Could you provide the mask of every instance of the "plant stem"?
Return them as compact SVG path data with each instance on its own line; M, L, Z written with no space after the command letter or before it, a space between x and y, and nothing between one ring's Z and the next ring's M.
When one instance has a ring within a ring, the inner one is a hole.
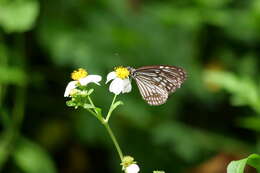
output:
M88 99L90 103L94 108L95 106L90 96L88 94ZM94 109L94 110L96 113L97 114L99 113Z
M106 117L106 119L103 118L102 115L100 115L94 108L94 111L90 110L92 109L87 109L90 113L96 117L105 127L115 147L117 151L121 161L123 160L123 154L121 149L117 141L115 136L108 123L108 121L111 115L113 110L112 108L114 103L116 99L117 94L116 96L115 94L112 102L110 108ZM89 95L88 98L88 99L90 103L93 107L95 107L93 102L90 97Z
M98 114L94 112L90 109L85 109L87 110L93 115L102 123L104 122L103 118Z
M108 132L110 136L110 137L112 140L114 144L119 156L121 161L123 160L123 154L119 145L110 127L108 123L107 122L103 122L103 124Z
M112 102L108 113L106 117L105 121L108 122L113 110L112 107L116 99L117 95L115 94Z

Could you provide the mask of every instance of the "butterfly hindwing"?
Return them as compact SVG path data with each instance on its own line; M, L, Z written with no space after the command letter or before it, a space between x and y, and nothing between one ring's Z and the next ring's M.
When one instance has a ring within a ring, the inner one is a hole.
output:
M135 69L131 68L131 76L135 79L138 86L140 92L144 100L145 100L151 105L158 105L162 104L166 102L169 94L173 93L176 89L181 87L181 85L186 78L186 73L182 68L174 66L167 66L162 65L158 66L146 66Z
M153 105L160 105L166 102L168 97L168 95L167 91L160 87L149 82L152 82L146 79L146 78L141 76L137 76L135 79L138 87L143 99L147 101L148 104Z

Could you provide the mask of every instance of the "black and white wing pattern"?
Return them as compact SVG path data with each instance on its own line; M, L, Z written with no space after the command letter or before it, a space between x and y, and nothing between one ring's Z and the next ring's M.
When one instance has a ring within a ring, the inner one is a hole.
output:
M151 80L146 78L146 77L139 75L141 76L136 76L136 78L135 79L140 92L144 100L146 100L148 104L153 105L160 105L166 102L168 97L168 92L163 88L162 88L155 84Z
M173 66L157 65L159 66L146 66L136 69L129 67L128 68L130 71L131 76L136 82L140 92L144 100L146 100L148 104L153 105L160 105L166 102L168 98L168 95L174 92L178 88L180 88L182 83L183 83L186 78L186 73L183 69L179 67Z

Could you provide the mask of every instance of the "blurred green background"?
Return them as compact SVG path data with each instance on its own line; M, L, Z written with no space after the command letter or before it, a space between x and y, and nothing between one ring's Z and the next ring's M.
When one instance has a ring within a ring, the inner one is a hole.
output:
M135 83L131 93L118 96L126 104L115 111L111 119L111 126L120 143L124 153L134 156L141 168L141 172L147 173L153 170L164 170L168 173L225 173L227 164L232 160L241 158L251 153L260 153L260 85L259 81L260 25L260 0L108 0L0 0L0 118L1 122L0 153L0 172L9 173L117 173L121 172L118 156L105 130L94 117L84 110L70 108L65 105L66 100L63 96L65 88L70 79L70 74L75 68L84 67L92 74L100 74L104 77L116 66L120 65L138 67L146 65L166 64L183 67L188 73L188 78L180 89L169 98L166 104L156 107L151 107L142 100ZM107 110L113 97L103 79L102 87L92 86L96 89L93 97L95 104Z

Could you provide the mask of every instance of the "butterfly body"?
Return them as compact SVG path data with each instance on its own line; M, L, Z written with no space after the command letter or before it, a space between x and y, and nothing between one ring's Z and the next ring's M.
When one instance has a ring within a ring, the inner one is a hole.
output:
M153 66L144 66L136 69L131 67L127 67L130 73L130 75L136 82L140 92L144 100L146 100L148 104L153 105L159 105L163 104L167 101L168 97L169 94L174 93L176 89L181 87L181 85L184 81L186 78L186 73L184 69L179 67L166 65L157 65Z

